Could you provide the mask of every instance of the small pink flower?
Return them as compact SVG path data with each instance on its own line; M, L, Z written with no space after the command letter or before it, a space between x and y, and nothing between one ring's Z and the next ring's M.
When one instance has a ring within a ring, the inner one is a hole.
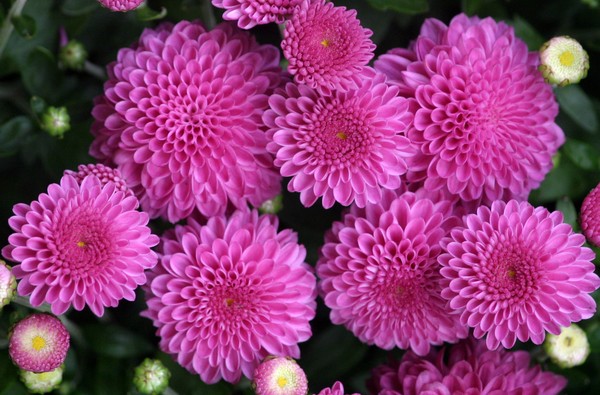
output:
M461 324L474 328L474 337L481 338L487 334L486 343L490 349L496 349L500 344L507 349L513 347L517 339L524 342L530 339L536 344L543 344L546 332L558 335L563 327L592 316L596 309L596 303L589 294L600 287L600 279L594 272L594 253L588 248L582 246L586 239L581 234L573 233L571 226L564 223L561 212L550 212L542 207L535 208L529 203L512 200L507 203L499 201L493 203L491 207L481 206L476 213L465 216L463 227L456 227L443 242L445 252L438 258L443 267L440 272L444 278L442 296L450 301L450 306L460 312Z
M238 26L243 29L249 29L257 25L272 23L280 24L285 22L299 7L303 0L211 0L214 6L225 10L223 17L224 20L237 21Z
M66 170L64 171L64 175L68 175L73 176L80 185L88 175L96 176L100 181L102 185L106 185L109 182L113 182L116 188L129 196L133 196L133 192L128 188L124 179L123 179L119 170L111 168L102 164L92 164L82 165L84 164L78 166L78 171Z
M584 234L590 243L596 246L600 246L600 183L595 188L588 193L581 206L580 215L580 223Z
M142 4L144 0L98 0L100 4L104 7L109 9L113 11L119 11L123 12L130 11L138 7Z
M51 371L57 368L64 362L69 346L70 336L68 331L59 319L49 314L35 313L18 322L12 329L9 334L9 354L14 363L21 369L38 373Z
M345 395L344 388L343 384L341 382L337 381L331 388L325 388L320 391L317 395ZM355 393L351 395L359 395L361 394Z
M308 384L306 376L303 370L292 358L286 357L275 357L271 356L266 358L255 370L252 385L256 395L307 395L308 389Z

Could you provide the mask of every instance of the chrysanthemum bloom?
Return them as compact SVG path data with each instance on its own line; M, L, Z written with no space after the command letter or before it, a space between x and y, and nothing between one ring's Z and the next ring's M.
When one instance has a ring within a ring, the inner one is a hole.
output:
M430 346L458 340L467 336L467 328L459 323L458 316L441 296L442 287L437 259L441 251L440 241L459 221L452 213L452 205L447 200L435 203L426 198L418 198L414 193L406 192L397 198L394 192L387 191L379 204L368 205L363 209L352 206L341 222L336 222L328 233L317 264L317 274L321 281L320 287L325 303L331 310L330 316L333 324L343 324L362 341L386 349L397 347L405 349L410 348L421 356L429 352Z
M546 353L555 364L562 368L569 368L584 364L590 352L590 345L586 334L577 324L572 324L568 327L562 328L559 335L548 334L544 344L544 348Z
M356 17L356 10L348 10L344 7L335 7L333 3L325 0L308 0L303 2L301 7L285 25L284 38L281 44L285 58L289 61L288 70L294 77L295 81L300 84L306 84L326 94L330 94L335 89L346 89L354 83L353 76L361 71L373 57L375 46L370 39L372 31L361 26L359 21Z
M143 313L154 321L160 339L160 349L174 356L177 362L192 372L199 374L204 383L214 383L222 378L229 382L237 382L243 374L250 379L261 360L269 355L299 357L298 343L305 341L311 336L310 320L315 316L316 280L309 265L304 262L306 252L303 246L297 244L297 235L289 230L277 231L277 218L272 216L259 216L257 210L249 211L237 211L228 219L222 216L211 217L203 227L191 219L186 226L177 226L162 237L162 260L153 271L147 292L148 310Z
M267 357L255 370L252 385L256 395L307 395L308 389L308 384L306 376L304 372L294 359L287 357Z
M543 44L540 50L540 59L541 63L539 68L543 75L549 83L565 86L571 84L577 83L582 79L586 77L589 67L589 58L587 53L578 41L568 36L555 37Z
M590 191L582 203L580 213L580 224L583 232L589 242L595 246L600 246L600 183L595 188Z
M54 314L61 315L72 305L77 310L81 310L87 305L95 315L102 316L106 306L115 307L121 299L135 300L135 287L146 282L144 271L156 265L158 256L150 249L160 241L148 228L148 214L134 210L138 204L137 199L118 190L113 182L102 185L100 179L94 176L88 176L79 184L76 178L65 174L59 184L51 184L48 188L48 193L43 193L29 205L20 203L14 206L14 216L9 219L9 225L16 232L9 236L9 245L3 248L2 253L6 258L21 263L13 267L13 274L20 280L17 289L19 295L30 295L30 303L35 307L45 302L49 303Z
M373 370L373 375L368 384L372 394L385 395L450 394L535 394L556 395L566 386L567 380L563 377L550 372L544 372L539 365L530 366L530 355L525 351L510 352L502 349L491 351L481 342L475 342L471 339L438 351L432 349L427 357L420 357L410 351L405 354L400 362L380 366Z
M169 384L169 380L171 376L171 372L167 369L161 361L157 359L146 358L142 363L135 368L133 382L134 386L140 393L150 395L161 394L165 391Z
M24 370L20 370L19 375L23 383L30 393L39 394L44 394L52 391L58 389L63 379L64 365L62 365L57 368L48 372L36 373Z
M275 154L275 165L280 167L281 176L292 177L288 185L288 191L300 193L300 200L306 206L311 206L321 196L324 208L331 208L336 201L346 206L354 202L362 208L369 202L376 203L381 199L382 189L397 189L401 184L400 176L407 171L406 159L415 152L409 140L403 135L412 119L407 100L397 96L397 89L386 85L385 76L367 67L363 72L358 89L343 92L335 91L329 96L320 95L317 91L305 85L287 84L284 91L280 91L269 98L270 109L262 117L269 128L268 135L271 140L266 148Z
M251 35L228 24L221 24L208 33L199 23L183 21L175 25L164 24L154 30L146 29L135 47L120 49L116 62L108 66L109 79L105 84L105 94L97 99L92 114L96 120L92 129L95 139L90 150L92 156L118 169L140 200L141 207L154 218L160 216L174 222L187 217L196 209L205 216L224 214L230 203L239 208L246 207L248 202L256 207L279 192L281 178L273 165L272 155L267 152L262 114L268 106L268 96L280 83L279 52L274 46L258 45Z
M15 294L16 286L16 279L10 268L6 264L4 261L0 260L0 310L12 300Z
M257 25L271 23L273 22L279 24L283 23L287 19L298 9L303 0L212 0L212 4L216 7L227 10L223 14L223 20L237 21L238 26L243 29L249 29Z
M466 201L478 201L488 205L494 200L525 199L531 190L539 186L544 177L552 167L552 157L564 140L564 133L554 121L559 110L551 86L546 83L538 70L539 58L536 53L530 53L523 41L515 37L513 28L502 22L498 23L491 19L469 18L462 14L453 19L448 27L436 19L428 19L423 26L419 38L407 49L395 49L380 57L375 63L375 68L387 74L391 82L399 86L403 95L409 97L416 111L414 123L408 132L408 138L419 147L419 152L409 163L408 180L414 182L422 182L429 191L444 189Z
M507 203L499 201L493 203L491 207L481 206L477 212L464 217L464 226L453 229L449 237L443 240L445 251L438 259L442 265L441 274L445 277L442 295L450 301L450 306L461 312L460 323L474 328L474 337L480 338L487 334L486 342L489 349L495 349L501 344L506 348L512 348L517 338L523 342L531 339L537 345L544 341L545 331L559 335L562 326L591 317L595 311L596 303L589 294L600 286L600 279L594 272L594 253L588 248L582 246L585 240L584 236L573 232L570 225L563 223L562 214L558 211L551 213L543 207L535 208L527 202L511 200Z
M98 0L100 4L104 7L109 9L113 11L118 11L123 12L130 11L138 7L142 4L144 0Z
M341 382L337 381L331 388L325 388L318 393L318 395L345 395L343 384ZM351 395L359 395L361 394L355 393Z
M70 336L68 331L59 319L49 314L37 313L28 316L16 324L11 330L9 334L9 354L15 365L22 369L38 373L51 371L57 368L64 362L69 346Z
M92 164L82 165L84 164L78 166L78 171L66 170L64 171L64 175L72 175L80 185L87 176L92 175L98 177L102 185L105 185L109 182L114 182L116 189L117 189L123 192L127 195L133 195L133 193L127 186L125 181L122 177L120 171L101 164Z

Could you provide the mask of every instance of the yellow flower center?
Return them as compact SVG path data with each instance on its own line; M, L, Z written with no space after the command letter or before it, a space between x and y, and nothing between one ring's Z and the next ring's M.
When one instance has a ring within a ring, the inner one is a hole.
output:
M286 377L280 376L277 380L277 384L280 388L284 388L287 385L288 381Z
M559 60L561 64L562 65L567 67L572 66L575 60L575 56L572 52L567 50L567 51L562 52L559 56Z
M320 42L320 43L322 46L326 48L329 47L330 43L331 42L327 39L325 39Z
M86 243L83 241L78 241L77 244L78 247L82 248L86 246Z
M35 351L39 351L43 349L46 345L46 343L45 339L40 336L35 336L32 340L32 346Z
M233 305L234 301L232 298L226 298L225 301L225 303L227 307L231 307Z
M336 135L336 137L342 140L346 140L347 139L347 135L343 132L338 132Z

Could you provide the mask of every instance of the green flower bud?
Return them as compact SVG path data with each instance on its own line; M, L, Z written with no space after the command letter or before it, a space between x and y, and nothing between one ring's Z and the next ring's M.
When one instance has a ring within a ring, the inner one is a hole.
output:
M559 335L548 334L544 343L544 348L547 354L555 364L562 368L569 368L583 364L586 360L590 352L590 346L585 332L578 325L572 324L570 326L562 329Z
M16 279L10 268L4 261L0 260L0 309L9 303L13 298L15 294L16 286Z
M20 370L20 378L30 392L33 393L42 394L50 392L59 387L62 381L63 375L64 365L61 366L52 371L40 373L36 373L24 370Z
M283 199L282 195L278 195L274 198L266 201L259 207L259 212L263 213L264 214L276 214L282 210L283 206Z
M133 382L136 388L140 393L148 395L160 395L168 386L171 373L159 360L146 358L140 365L135 368Z
M589 67L589 58L587 53L577 41L567 36L561 36L553 38L540 47L540 59L541 63L539 68L547 82L561 86L577 83L582 79L586 77Z
M61 47L59 53L59 60L63 66L69 69L82 70L87 59L88 54L83 44L76 40L70 40L67 44Z
M52 136L62 138L64 133L70 129L70 117L66 108L62 107L57 108L51 106L46 109L41 118L41 128L47 132Z

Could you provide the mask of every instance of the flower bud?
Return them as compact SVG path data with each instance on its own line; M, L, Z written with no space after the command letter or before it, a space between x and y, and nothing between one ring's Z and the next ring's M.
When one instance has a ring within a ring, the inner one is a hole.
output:
M0 260L0 309L8 304L13 298L15 294L16 286L16 279L10 268L4 261Z
M271 356L266 358L255 370L252 385L255 391L256 395L306 395L308 390L308 385L306 376L303 370L292 358L286 357L275 357Z
M64 133L70 129L70 117L66 108L62 107L57 108L51 106L46 109L41 118L41 128L50 134L51 136L58 137L59 139L63 137Z
M27 388L31 393L44 394L52 391L60 386L63 377L64 365L62 365L57 368L48 372L36 373L24 370L20 370L20 378Z
M282 210L283 206L283 199L282 195L277 195L277 196L264 202L259 208L259 212L263 214L276 214Z
M589 58L587 53L577 41L567 36L555 37L543 44L540 50L540 56L541 64L539 68L547 82L561 86L577 83L582 79L586 77L589 66Z
M146 358L140 365L135 368L133 382L136 388L140 393L148 395L157 395L162 393L168 386L171 374L169 370L164 366L160 360Z
M104 7L109 9L113 11L119 11L123 12L130 11L140 6L143 0L98 0L100 4Z
M59 53L59 60L64 67L71 69L78 70L82 70L87 59L88 54L83 44L76 40L70 40L67 44L61 47Z
M548 334L544 343L544 347L547 354L555 364L562 368L569 368L583 364L586 360L590 352L590 346L585 332L576 324L572 324L568 327L562 328L560 335Z

